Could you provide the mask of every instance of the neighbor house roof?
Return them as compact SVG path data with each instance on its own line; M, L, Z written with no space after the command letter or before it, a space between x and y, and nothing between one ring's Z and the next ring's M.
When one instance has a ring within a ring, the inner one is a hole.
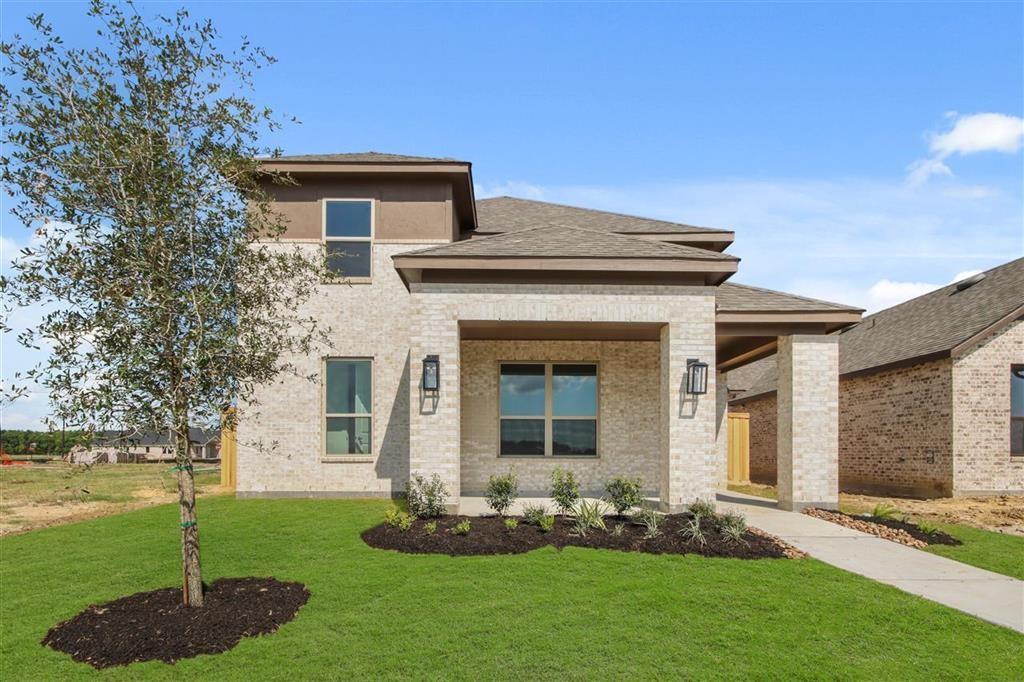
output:
M974 278L968 278L864 318L861 322L839 333L839 373L844 376L860 374L957 355L978 340L1002 328L1014 320L1024 318L1024 257L987 271ZM776 358L772 356L730 372L728 380L730 390L743 390L742 400L771 392L776 388Z
M735 256L699 248L630 237L609 232L569 225L545 224L475 239L464 240L425 249L402 253L402 257L517 257L540 258L590 258L621 259L625 258L726 261L739 261Z
M737 283L723 283L718 290L716 300L717 305L716 309L720 312L762 312L766 311L783 312L813 312L828 311L863 312L860 308L786 293Z
M94 442L99 445L146 446L171 446L171 439L169 431L158 431L150 430L142 431L104 430L94 433ZM190 441L195 444L204 445L220 439L220 430L191 427L189 431Z
M502 196L477 201L478 226L475 234L489 234L505 232L547 224L575 227L614 233L633 234L715 234L732 237L731 231L684 224L553 203Z
M362 152L326 154L293 155L273 157L267 157L261 160L269 162L295 162L352 164L357 163L397 163L402 164L425 163L433 164L438 163L449 163L468 164L468 162L445 157L430 157L395 154L372 151Z

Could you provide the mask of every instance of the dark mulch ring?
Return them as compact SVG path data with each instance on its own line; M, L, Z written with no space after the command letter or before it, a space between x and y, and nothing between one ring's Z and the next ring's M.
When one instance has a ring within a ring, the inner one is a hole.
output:
M204 654L214 654L232 649L244 637L271 633L294 618L299 609L309 598L309 592L302 583L282 582L272 578L221 578L206 588L204 604L200 609L183 606L180 587L138 593L103 604L91 606L72 618L53 627L42 640L43 644L99 669L142 661L159 660L167 663Z
M504 519L497 517L469 517L471 528L469 535L456 535L450 529L466 517L444 517L436 519L437 527L435 534L428 534L424 527L427 522L418 518L406 532L382 523L363 532L361 538L372 547L416 554L489 555L524 553L548 545L561 549L570 546L642 552L654 554L697 554L710 557L724 557L746 559L777 558L801 558L804 554L781 540L758 529L749 528L740 542L727 540L716 528L713 520L703 519L701 525L706 541L704 545L686 538L679 532L691 517L687 514L666 515L660 526L660 536L644 539L644 528L623 517L605 517L607 530L590 530L584 537L574 533L572 519L557 516L553 529L546 533L518 518L519 526L511 532L505 526ZM616 535L614 528L621 525L622 531Z
M963 544L960 540L940 530L928 534L915 523L895 518L885 518L868 515L855 515L833 510L811 508L803 511L804 513L897 542L914 547L930 545L943 545L958 546Z

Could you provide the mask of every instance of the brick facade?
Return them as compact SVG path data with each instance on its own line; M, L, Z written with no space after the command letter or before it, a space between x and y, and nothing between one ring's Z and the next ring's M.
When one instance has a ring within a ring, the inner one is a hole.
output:
M952 360L942 359L870 374L839 379L839 484L842 491L932 497L991 492L1024 492L1024 458L1009 455L1009 365L1024 363L1024 323L1018 321ZM752 481L771 484L776 483L776 396L770 394L733 401L729 410L750 413L750 465Z

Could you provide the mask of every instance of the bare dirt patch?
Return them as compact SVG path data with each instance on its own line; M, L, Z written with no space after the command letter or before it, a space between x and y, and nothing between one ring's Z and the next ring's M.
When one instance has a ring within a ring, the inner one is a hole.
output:
M888 505L915 518L940 523L950 523L967 525L987 530L1020 536L1024 536L1024 496L1014 496L1008 495L985 497L943 498L918 500L913 499L843 494L841 496L841 505L846 511L869 512L878 504Z
M661 523L661 533L655 538L644 538L643 528L623 518L609 517L605 519L607 530L592 529L583 537L574 532L572 522L564 517L558 517L553 528L547 533L520 520L518 527L510 532L500 517L472 517L469 535L457 535L451 529L466 517L446 517L436 520L436 530L432 535L425 532L426 521L417 519L406 532L382 523L362 533L363 541L373 547L409 553L435 553L455 556L513 554L526 552L549 545L561 549L568 546L598 548L659 554L699 554L704 556L746 559L779 558L801 558L803 553L779 539L758 529L748 528L741 541L729 540L720 533L711 519L702 519L701 524L705 540L703 544L684 537L679 531L691 520L687 514L667 515Z
M204 654L216 654L231 649L244 637L263 635L274 632L282 625L292 620L311 595L301 583L279 581L273 578L248 578L218 579L205 590L205 604L200 609L183 606L180 588L167 588L134 594L108 603L91 606L72 618L53 627L42 640L42 644L68 654L74 659L100 669L142 661L159 660L167 663Z

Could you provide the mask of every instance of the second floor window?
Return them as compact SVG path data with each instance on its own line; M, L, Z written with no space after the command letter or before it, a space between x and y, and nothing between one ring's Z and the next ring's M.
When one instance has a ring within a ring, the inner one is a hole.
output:
M373 201L364 199L329 199L324 201L324 238L328 271L337 278L371 278L372 270Z

